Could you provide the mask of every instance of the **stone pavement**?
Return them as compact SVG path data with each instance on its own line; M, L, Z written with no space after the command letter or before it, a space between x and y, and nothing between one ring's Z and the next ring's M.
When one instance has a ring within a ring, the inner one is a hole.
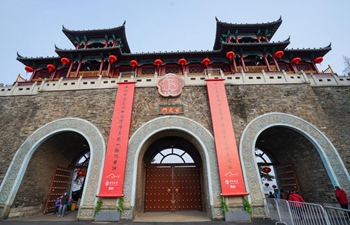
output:
M146 215L142 215L136 218L135 221L104 222L90 221L80 221L76 219L77 212L71 212L59 219L57 216L50 214L33 216L29 217L16 218L12 218L5 220L0 221L0 225L28 225L32 224L47 225L57 224L58 225L66 225L70 224L77 225L100 224L108 224L131 225L185 225L194 224L198 225L202 224L207 225L274 225L276 221L272 220L258 220L239 222L212 221L205 217L193 216L185 215L163 214L159 215L159 214L152 216L152 214L147 213Z

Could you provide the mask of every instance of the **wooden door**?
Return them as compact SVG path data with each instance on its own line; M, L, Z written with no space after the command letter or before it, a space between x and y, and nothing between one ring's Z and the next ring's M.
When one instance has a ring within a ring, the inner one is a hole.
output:
M146 180L145 203L145 211L170 211L172 208L172 168L171 166L148 166L146 170Z
M294 190L298 191L300 194L300 187L299 187L297 179L294 168L292 164L286 164L288 165L279 166L278 169L278 175L280 187L280 189L284 189L284 191L286 191L290 192Z
M56 166L55 172L51 181L49 193L47 197L46 203L44 209L44 213L54 212L55 210L55 205L56 199L64 194L64 192L67 192L69 188L69 184L71 179L71 170L70 170L66 168Z
M173 169L174 176L173 180L174 200L174 210L202 210L201 193L199 174L199 170L198 167L176 167L176 165Z
M155 164L147 166L146 171L145 205L145 211L166 211L189 210L202 210L201 193L199 174L199 169L193 165L168 165L162 164L154 165Z

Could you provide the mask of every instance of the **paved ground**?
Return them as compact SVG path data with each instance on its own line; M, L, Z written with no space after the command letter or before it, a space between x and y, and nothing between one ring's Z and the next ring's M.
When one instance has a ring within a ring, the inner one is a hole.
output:
M168 214L164 213L160 214L152 214L148 213L143 215L138 216L133 222L128 221L112 222L81 221L76 220L77 211L69 213L63 217L58 218L57 216L50 214L33 216L29 217L21 218L13 218L1 221L0 222L1 225L28 225L32 224L45 225L50 225L54 224L61 225L66 225L70 224L77 225L102 224L109 224L132 225L185 225L194 224L198 225L202 224L207 225L274 225L276 221L270 220L258 220L239 222L212 221L211 221L206 217L200 214L194 215L196 214L191 213L191 215L181 214ZM148 222L151 221L155 221L157 220L162 220L157 222Z

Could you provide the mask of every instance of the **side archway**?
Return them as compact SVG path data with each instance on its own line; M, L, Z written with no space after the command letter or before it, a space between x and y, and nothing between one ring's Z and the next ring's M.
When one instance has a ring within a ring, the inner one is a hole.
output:
M262 115L256 118L247 125L242 134L240 141L240 154L246 186L253 208L253 217L264 217L264 198L260 180L260 177L255 156L255 147L257 139L262 132L267 129L274 126L283 126L292 129L307 138L315 147L325 167L331 182L334 186L339 185L349 192L350 188L349 176L344 164L335 148L331 142L323 133L310 123L298 117L287 114L274 112Z
M105 155L105 143L102 135L96 127L88 121L78 118L63 118L49 123L39 128L30 135L17 150L13 158L2 183L0 187L0 216L4 219L8 217L11 205L12 205L27 168L29 162L32 156L38 147L49 138L58 133L68 131L73 131L83 136L87 141L89 145L91 154L90 157L89 172L86 177L85 185L78 214L78 219L83 220L91 220L94 216L94 209L97 193L98 195L100 180L100 176L102 172Z
M126 219L132 219L134 214L136 199L135 200L136 193L137 173L139 164L138 161L140 159L142 150L151 137L158 133L163 133L170 130L179 132L185 134L187 138L191 141L198 150L202 158L204 170L207 176L205 185L207 186L206 200L210 208L210 214L212 218L222 218L222 213L220 203L221 199L220 194L220 188L219 177L217 167L216 155L213 136L208 130L198 123L190 119L177 116L163 116L150 121L141 126L132 136L129 141L126 172L125 176L124 193L124 208L122 217Z

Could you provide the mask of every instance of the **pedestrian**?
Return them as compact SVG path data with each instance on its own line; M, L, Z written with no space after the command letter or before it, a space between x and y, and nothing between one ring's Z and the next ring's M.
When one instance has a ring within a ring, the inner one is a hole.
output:
M269 198L275 198L275 195L270 191L268 196L266 197Z
M68 199L67 206L67 211L68 213L71 209L72 204L73 200L71 195Z
M55 212L53 214L54 216L57 212L58 215L59 208L61 203L60 197L57 197L55 204Z
M335 186L335 196L342 209L348 210L348 200L346 192L338 186ZM347 212L347 213L350 218L350 212Z
M305 201L300 194L299 194L294 190L289 194L289 198L288 200L292 202L290 204L292 208L296 213L300 219L301 220L303 220L302 209L301 211L302 205L300 202L305 202Z
M61 206L59 208L58 217L63 217L66 212L68 200L68 197L66 191L63 196L61 198Z
M287 200L288 200L289 196L289 193L284 191L284 189L281 189L280 192L280 199Z

